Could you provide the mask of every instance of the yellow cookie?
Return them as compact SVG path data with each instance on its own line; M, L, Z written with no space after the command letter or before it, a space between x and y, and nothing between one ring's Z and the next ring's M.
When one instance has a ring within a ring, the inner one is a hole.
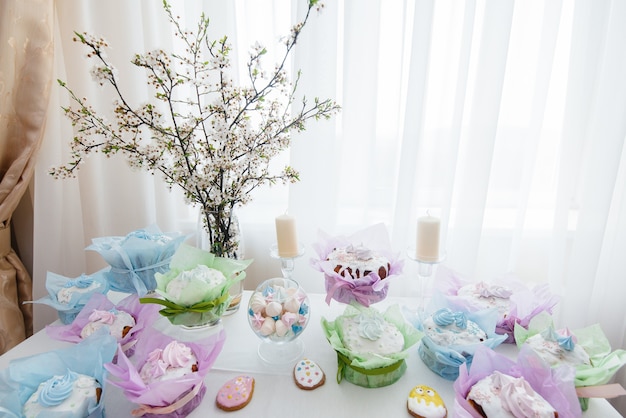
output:
M447 409L440 395L433 389L424 385L417 385L410 392L407 399L407 407L408 411L413 417L420 418L447 418Z

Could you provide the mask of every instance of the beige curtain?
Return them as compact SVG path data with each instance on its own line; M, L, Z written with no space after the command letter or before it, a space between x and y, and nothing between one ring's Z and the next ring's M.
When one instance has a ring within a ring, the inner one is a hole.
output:
M33 326L32 305L21 303L32 299L32 280L22 262L11 246L11 218L22 197L27 190L35 168L35 158L42 139L52 77L53 47L52 40L53 0L0 0L0 353L5 352L32 334Z

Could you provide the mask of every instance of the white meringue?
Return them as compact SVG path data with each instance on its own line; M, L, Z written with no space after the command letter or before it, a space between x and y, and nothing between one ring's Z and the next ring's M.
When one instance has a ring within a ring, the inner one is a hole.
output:
M283 321L280 320L275 322L275 331L277 336L282 337L286 335L289 330L290 327L286 325Z
M262 295L258 293L254 293L252 297L250 303L250 307L254 313L260 313L262 314L267 305L267 303Z
M265 311L267 316L269 317L273 317L277 316L281 314L283 310L283 306L280 303L273 301L266 306Z
M298 313L300 308L300 304L298 300L294 297L290 297L285 301L284 306L285 311L294 313Z
M260 332L263 336L268 336L274 333L276 329L275 322L273 318L267 317L269 318L266 318L261 327Z

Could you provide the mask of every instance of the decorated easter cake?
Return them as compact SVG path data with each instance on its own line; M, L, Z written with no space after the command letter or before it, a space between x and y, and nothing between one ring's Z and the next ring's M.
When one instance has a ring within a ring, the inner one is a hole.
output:
M581 365L590 365L591 361L589 356L582 346L576 343L576 338L566 329L557 331L553 327L549 327L540 333L534 335L527 339L524 344L531 348L534 352L551 366L566 364L573 367Z
M216 288L228 280L221 271L209 267L205 265L200 265L190 270L182 271L166 285L166 293L175 302L185 306L189 306L202 301L203 294L199 290L195 282L199 282L209 288Z
M177 341L172 341L162 349L158 348L150 353L139 373L142 379L146 384L150 384L156 381L161 381L180 378L198 370L198 366L196 357L190 348L186 345Z
M517 418L536 417L545 418L558 417L558 413L541 395L537 393L523 377L515 377L496 371L475 383L470 390L467 396L468 401L482 417L493 418Z
M73 280L68 280L58 291L56 295L57 301L63 305L69 305L73 299L80 298L94 292L98 291L105 286L105 284L96 280L92 277L83 274L82 276Z
M397 327L393 324L385 320L381 314L373 311L353 316L338 318L339 324L342 331L342 339L345 347L358 355L365 356L373 355L377 356L391 355L402 351L404 344L404 338Z
M336 248L327 256L327 260L332 262L334 266L333 270L344 278L350 278L357 279L368 275L375 272L381 279L385 279L389 275L390 264L387 258L363 246L348 245L348 246Z
M448 380L455 380L458 376L459 368L463 363L471 364L473 355L477 348L484 345L492 348L502 343L508 337L495 333L497 318L497 312L489 309L474 313L454 310L449 307L444 306L438 308L434 307L432 312L419 315L414 325L425 333L418 348L419 356L429 369Z
M135 318L130 314L124 311L115 309L107 310L102 310L94 309L89 316L89 321L82 329L80 333L81 338L86 338L93 334L97 330L108 325L110 334L119 340L125 337L136 323Z
M349 305L343 314L332 321L328 321L322 318L322 323L327 339L337 354L338 364L338 381L345 379L354 384L365 387L375 388L389 385L397 381L405 373L407 366L405 360L409 354L409 349L420 340L423 334L405 321L398 305L391 305L384 314L375 309Z
M424 320L423 326L425 334L436 344L443 346L460 345L474 344L483 342L488 338L486 332L480 328L478 324L468 319L465 313L461 312L455 312L448 308L443 308L436 311Z
M470 305L480 309L488 309L493 308L497 310L501 318L507 318L512 306L511 297L513 293L512 289L506 286L495 284L490 284L481 280L480 282L468 284L459 288L456 295L461 299L468 301Z
M23 414L25 418L34 418L51 416L75 417L80 418L87 417L92 410L96 407L100 400L102 388L95 378L68 370L65 375L56 375L40 384L38 388L28 399L23 407Z

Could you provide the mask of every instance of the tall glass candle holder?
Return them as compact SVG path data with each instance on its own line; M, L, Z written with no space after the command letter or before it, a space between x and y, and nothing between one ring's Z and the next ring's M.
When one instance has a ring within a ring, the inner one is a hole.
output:
M299 243L298 246L298 253L291 257L286 257L279 255L278 247L277 244L272 245L270 249L270 256L275 259L279 259L281 263L281 268L282 276L288 279L292 279L293 273L295 266L295 260L300 257L304 255L305 251L305 246Z
M417 263L418 271L418 284L419 288L418 303L417 309L420 314L424 312L426 307L427 301L432 294L433 282L433 273L436 266L442 262L446 258L440 253L436 259L422 259L416 256L416 251L414 247L407 250L407 254L410 259Z

